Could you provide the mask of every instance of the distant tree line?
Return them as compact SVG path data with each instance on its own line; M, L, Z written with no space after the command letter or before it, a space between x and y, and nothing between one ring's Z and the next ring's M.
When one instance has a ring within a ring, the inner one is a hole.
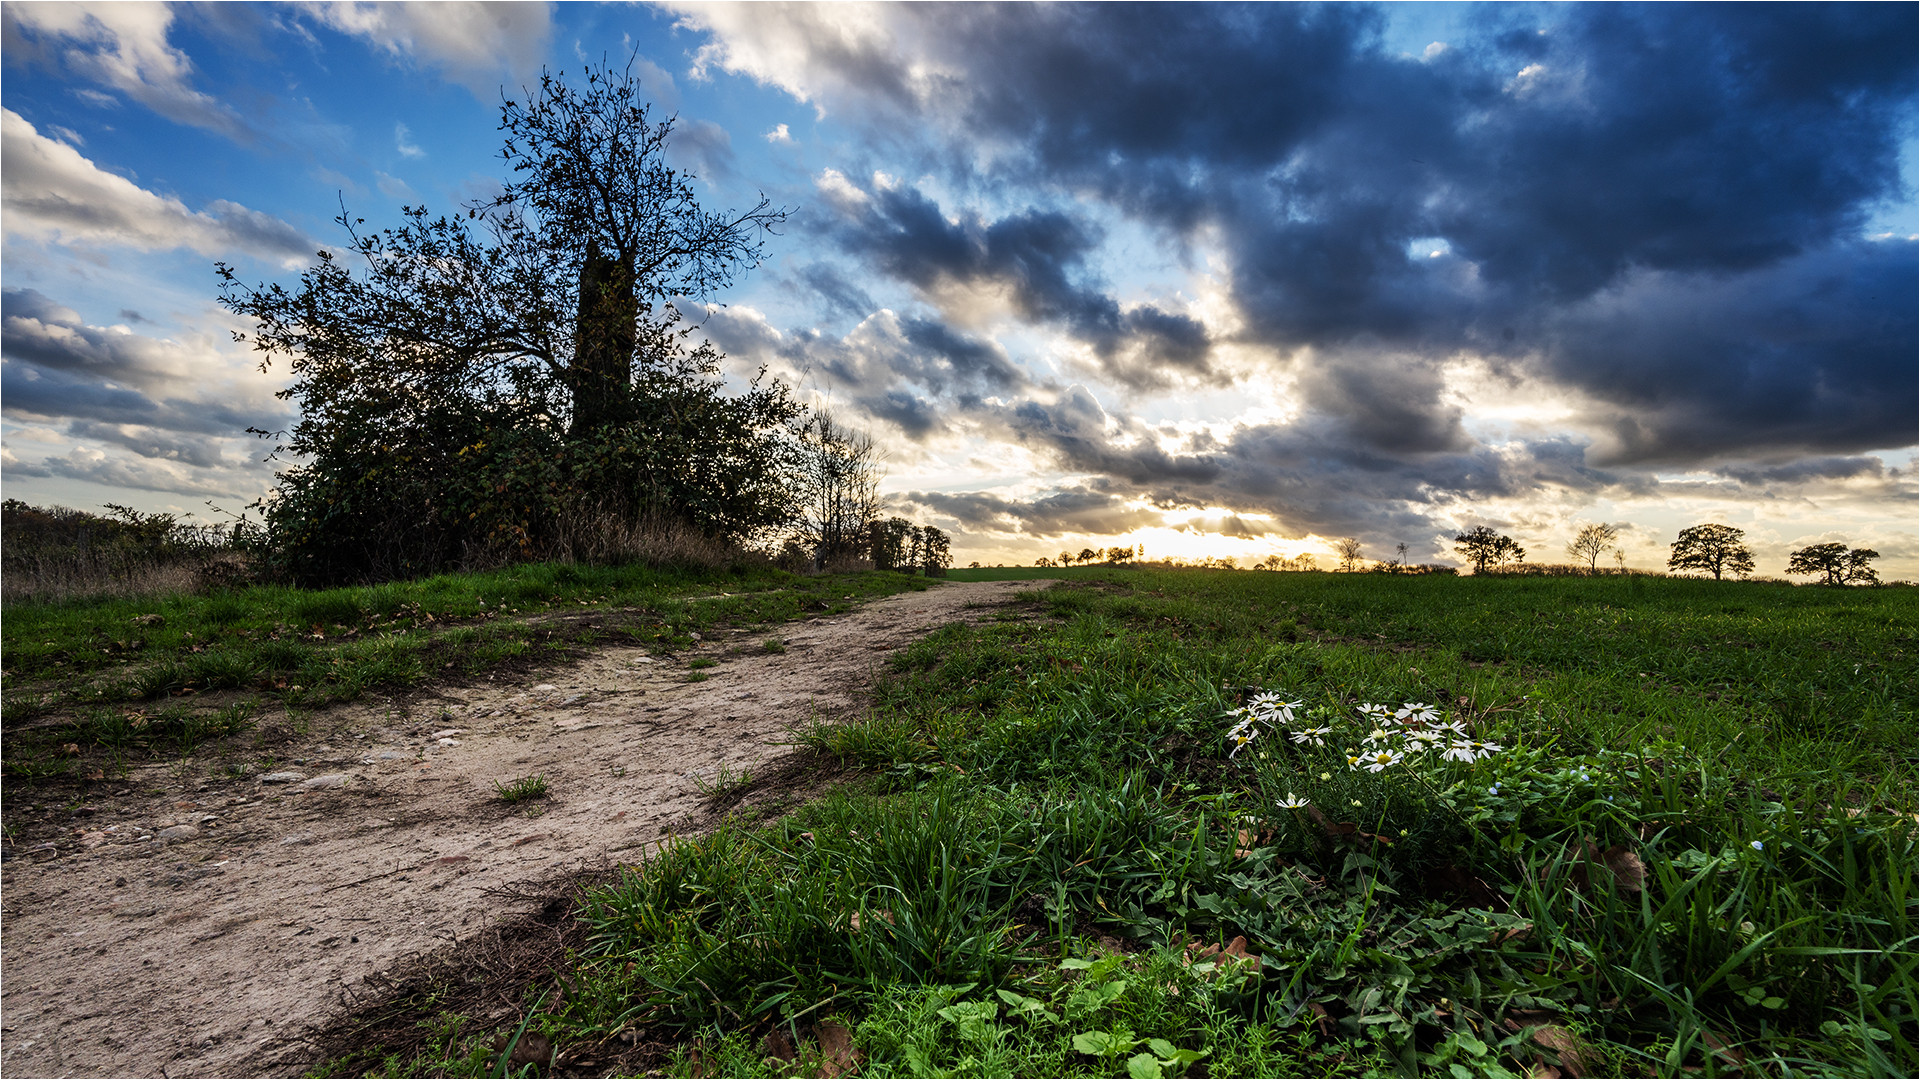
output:
M1620 527L1609 523L1585 523L1565 549L1575 564L1525 564L1526 550L1517 541L1485 525L1477 525L1454 536L1454 547L1477 575L1515 575L1562 576L1628 572L1618 542ZM1671 546L1669 570L1708 572L1718 580L1726 574L1750 575L1755 567L1752 550L1743 543L1744 532L1736 527L1710 523L1684 528ZM1839 543L1823 543L1792 552L1786 570L1791 575L1819 575L1823 585L1873 585L1880 579L1870 564L1880 553ZM1408 544L1398 544L1396 558L1368 563L1360 540L1343 537L1333 542L1340 571L1408 574L1455 573L1452 567L1407 563ZM1312 552L1289 558L1275 553L1251 564L1253 569L1273 571L1314 571L1320 568ZM1238 565L1230 556L1192 560L1162 560L1153 565L1234 569ZM1616 567L1602 570L1598 561L1609 552L1614 556ZM1072 565L1065 552L1057 565ZM1051 560L1041 559L1035 565L1056 565ZM1092 548L1081 554L1098 556Z

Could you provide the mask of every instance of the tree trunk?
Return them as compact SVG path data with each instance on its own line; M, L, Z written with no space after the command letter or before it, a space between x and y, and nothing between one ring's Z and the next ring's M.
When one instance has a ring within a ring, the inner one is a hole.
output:
M637 303L632 271L619 260L603 257L595 244L590 244L581 270L575 351L569 379L573 408L570 434L578 438L604 426L622 424L635 418L632 396L632 365L636 342Z

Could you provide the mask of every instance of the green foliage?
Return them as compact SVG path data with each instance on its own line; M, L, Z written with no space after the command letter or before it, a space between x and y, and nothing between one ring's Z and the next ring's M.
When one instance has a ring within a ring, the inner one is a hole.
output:
M549 791L549 784L544 774L538 774L524 777L507 784L495 783L496 798L505 803L515 804L548 797Z
M737 396L719 381L719 355L710 342L691 343L673 296L704 297L759 260L761 231L785 216L763 202L740 215L703 210L685 176L664 162L674 121L653 122L632 74L591 68L582 87L545 72L533 99L503 103L504 156L515 172L497 198L436 219L423 207L403 207L400 226L366 231L363 219L341 213L350 261L323 250L291 290L277 284L246 285L220 264L220 303L254 326L236 337L290 368L291 382L281 395L299 403L300 418L280 448L303 459L279 473L276 497L261 503L268 535L263 549L278 569L303 585L416 577L454 567L554 558L650 519L676 523L725 541L739 541L789 518L790 425L803 411L782 386L757 382Z

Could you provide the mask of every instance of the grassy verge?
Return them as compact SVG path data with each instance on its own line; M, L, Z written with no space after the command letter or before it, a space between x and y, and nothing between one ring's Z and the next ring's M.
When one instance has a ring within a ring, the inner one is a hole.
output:
M1915 617L1911 591L1802 589L1675 580L1507 580L1101 570L1037 596L1027 619L941 631L899 655L866 720L813 733L812 744L866 770L866 778L771 825L731 826L680 843L580 902L576 956L552 995L519 1016L563 1064L623 1043L675 1047L654 1064L681 1075L789 1075L859 1048L862 1075L1515 1075L1552 1066L1583 1075L1911 1075L1916 1064ZM1367 736L1366 703L1424 704L1499 751L1471 762L1428 756L1374 773L1346 762ZM359 1070L476 1074L497 1068L487 1024L437 1017L434 1037L400 1058L335 1062ZM1298 703L1237 752L1225 737L1238 710L1264 689Z
M268 587L140 599L100 598L8 605L0 619L4 642L4 790L10 798L39 780L99 780L140 758L184 753L205 740L244 729L253 715L272 706L315 707L374 691L397 691L426 683L558 664L595 645L626 642L670 650L691 646L694 635L721 625L757 627L846 610L859 600L927 585L897 573L801 577L772 570L717 572L543 564L366 587L315 591Z

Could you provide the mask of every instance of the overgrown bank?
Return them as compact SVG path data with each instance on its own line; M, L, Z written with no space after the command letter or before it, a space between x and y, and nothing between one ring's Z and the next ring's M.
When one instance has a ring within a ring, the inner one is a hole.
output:
M1212 1075L1499 1074L1551 1066L1585 1074L1675 1075L1687 1070L1904 1076L1915 1063L1914 621L1911 596L1651 580L1503 581L1113 571L1045 593L1025 620L940 632L902 655L866 721L814 733L813 744L867 770L866 780L768 827L734 826L674 847L581 905L585 946L557 995L528 991L528 1027L564 1066L569 1049L634 1038L676 1043L681 1073L779 1076L818 1064L785 1055L836 1054L835 1032L849 1031L864 1075L1157 1075L1204 1068ZM1497 754L1370 771L1345 761L1366 733L1360 705L1427 706ZM334 1062L356 1071L479 1073L500 1064L488 1032L467 1031L454 1016L422 1055ZM1263 691L1282 692L1290 713L1237 753L1226 738L1237 710Z
M371 586L313 590L266 586L149 597L94 596L57 603L10 604L5 610L4 789L8 801L52 783L84 796L90 785L117 781L134 762L182 756L203 742L244 731L269 711L313 709L375 691L397 693L435 682L469 680L507 671L553 667L601 643L641 643L665 651L686 648L696 635L720 625L752 627L844 611L862 599L925 587L924 580L897 573L801 576L763 567L715 571L640 566L604 567L548 563Z

